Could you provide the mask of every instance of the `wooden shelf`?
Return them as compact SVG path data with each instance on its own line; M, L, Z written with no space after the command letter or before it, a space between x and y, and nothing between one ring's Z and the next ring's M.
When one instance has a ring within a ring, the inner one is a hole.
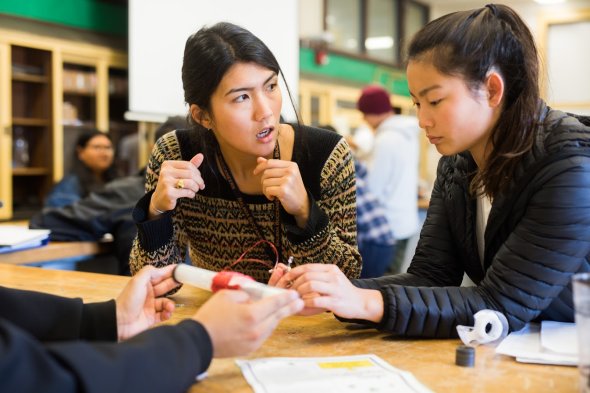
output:
M57 39L33 34L24 38L19 35L3 37L0 49L0 74L5 76L6 81L0 88L4 93L0 102L0 113L5 114L8 119L3 118L6 131L0 132L0 173L7 175L0 177L0 219L27 218L40 209L44 198L54 185L67 171L67 162L70 158L77 136L86 129L99 129L110 132L109 121L121 119L128 108L126 96L128 75L126 54L110 47L92 43L80 45L75 41ZM27 167L13 168L9 153L17 138L25 140L29 158Z
M28 167L24 168L13 168L13 176L43 176L49 174L50 172L47 168L37 167Z
M36 127L50 126L52 122L48 119L36 118L31 118L13 117L13 125L16 126L38 126Z
M49 77L44 75L37 75L21 73L17 73L12 75L12 80L15 81L21 82L42 83L48 83L49 81Z
M65 88L63 92L65 96L66 95L72 96L89 97L93 98L96 96L96 92L92 92L75 90L65 90Z

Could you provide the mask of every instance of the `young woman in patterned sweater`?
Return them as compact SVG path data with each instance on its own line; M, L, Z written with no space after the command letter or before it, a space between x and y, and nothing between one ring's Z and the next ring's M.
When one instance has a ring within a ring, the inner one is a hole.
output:
M356 245L355 182L354 165L348 145L338 134L297 124L280 123L282 97L278 82L281 69L272 53L263 42L247 30L229 23L220 23L210 27L204 27L188 39L185 49L182 72L183 85L193 127L167 134L157 142L148 165L145 196L139 201L134 212L138 233L130 257L132 273L147 264L159 266L185 261L187 251L193 265L216 271L228 269L247 274L262 282L267 282L276 260L286 262L291 255L295 266L308 263L337 264L348 278L359 277L362 262Z

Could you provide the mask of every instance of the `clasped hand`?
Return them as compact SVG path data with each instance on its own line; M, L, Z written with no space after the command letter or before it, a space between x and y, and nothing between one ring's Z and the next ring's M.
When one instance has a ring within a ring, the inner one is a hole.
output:
M343 318L368 320L375 322L380 322L383 316L383 309L384 305L381 293L376 290L364 289L354 286L336 265L330 264L307 264L298 266L288 271L283 264L279 264L278 268L274 270L269 281L269 285L296 290L303 300L305 306L301 315L311 315L326 311L330 311Z
M294 162L275 159L266 159L260 156L257 160L257 165L253 173L255 175L261 175L262 193L270 200L278 199L286 212L294 216L298 226L304 228L307 222L309 216L310 206L308 195L300 173L298 165Z
M204 155L200 153L194 156L190 161L176 160L167 160L162 163L156 188L152 196L150 206L150 217L156 216L158 212L171 210L175 208L179 198L194 198L197 193L205 188L205 184L201 175L199 168L204 159Z

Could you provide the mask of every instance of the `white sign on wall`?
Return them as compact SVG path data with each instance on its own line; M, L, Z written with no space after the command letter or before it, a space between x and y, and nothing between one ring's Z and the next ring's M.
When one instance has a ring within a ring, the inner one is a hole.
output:
M548 64L547 64L549 80L547 94L549 103L557 106L561 109L581 114L590 114L590 73L587 68L590 63L590 53L587 49L590 36L590 21L584 21L573 23L550 24L548 30L547 53ZM584 103L589 104L584 107Z
M186 115L189 111L185 104L181 78L182 57L187 38L204 25L212 25L218 22L227 21L244 27L259 37L272 51L280 64L294 99L298 98L299 54L298 13L297 0L252 0L248 1L226 0L216 0L212 2L189 0L129 0L129 68L130 110L126 115L127 119L150 121L162 121L169 115ZM294 116L286 90L282 85L283 97L283 115L290 121Z

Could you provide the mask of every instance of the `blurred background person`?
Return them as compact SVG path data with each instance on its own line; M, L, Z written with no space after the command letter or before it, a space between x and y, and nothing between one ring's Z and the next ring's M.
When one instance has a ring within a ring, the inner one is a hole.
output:
M355 153L355 166L357 222L357 241L362 260L361 278L367 278L380 277L386 272L395 253L395 239L387 219L385 210L377 198L368 190L366 181L367 173L366 167L358 158ZM327 124L318 127L336 132L338 131L331 125ZM373 133L367 129L367 132Z
M366 167L359 160L355 161L356 181L357 230L357 238L359 250L363 261L361 274L361 278L368 278L379 277L386 273L395 254L396 248L396 241L386 216L386 211L378 199L369 191L366 183L367 173Z
M117 177L117 172L114 163L114 149L111 137L106 133L96 130L90 130L81 134L77 139L74 154L74 158L71 172L67 175L58 183L53 188L47 196L45 200L44 206L49 207L60 207L70 205L80 199L85 197L92 192L100 190L107 183Z
M363 113L363 118L375 133L372 152L366 157L367 167L367 188L379 201L385 209L388 221L396 240L395 252L387 272L394 273L399 272L403 262L409 238L418 232L419 228L417 197L418 190L419 146L420 127L415 117L396 114L391 104L390 95L383 87L372 85L364 88L357 102L357 109Z

